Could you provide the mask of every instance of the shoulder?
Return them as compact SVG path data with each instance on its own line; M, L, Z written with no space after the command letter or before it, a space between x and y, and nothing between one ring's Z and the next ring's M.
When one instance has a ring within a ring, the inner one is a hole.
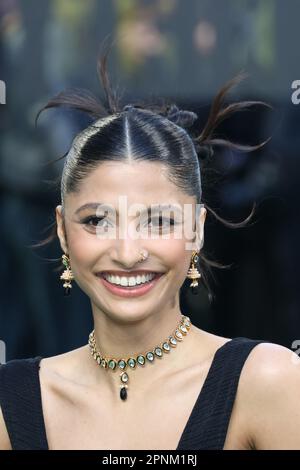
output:
M0 450L11 450L11 446L9 437L2 409L4 404L3 401L3 395L4 385L3 376L4 370L8 369L7 368L7 364L0 364Z
M34 386L31 375L34 369L34 365L39 361L40 357L29 357L31 358L19 359L14 359L0 365L0 449L6 450L11 449L11 445L9 435L9 423L15 422L15 415L17 412L18 407L22 406L22 400L26 400L24 391L25 392Z
M40 364L40 375L48 376L53 378L65 380L76 381L76 378L80 378L86 371L85 356L89 357L89 354L87 354L87 348L88 347L84 346L79 348L60 354L54 356L43 358Z
M42 396L49 402L50 398L58 398L64 402L64 404L72 404L76 401L76 397L80 394L84 387L89 380L88 368L86 358L90 358L86 347L84 346L58 355L45 358L43 358L40 364L39 375Z
M0 450L11 450L11 446L9 437L4 419L1 407L0 405ZM0 385L1 387L1 383Z
M39 356L20 359L14 359L0 365L0 450L11 450L13 441L19 438L19 429L23 430L23 425L32 412L37 416L40 414L40 384L40 376L39 372L41 363L46 362L46 367L43 368L51 374L51 370L58 370L58 377L60 369L63 371L69 369L65 365L65 356L69 357L69 353L64 355L46 358ZM52 375L56 377L53 371Z
M300 449L300 436L299 432L300 422L299 392L300 388L300 358L295 352L281 345L269 342L262 342L255 346L245 362L239 385L244 406L249 440L255 449Z

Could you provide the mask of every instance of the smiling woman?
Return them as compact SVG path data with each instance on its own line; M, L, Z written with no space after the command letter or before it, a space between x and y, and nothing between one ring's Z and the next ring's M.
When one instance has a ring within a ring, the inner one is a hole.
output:
M260 148L264 143L254 146L241 145L215 137L216 127L230 115L260 102L246 101L223 106L227 92L242 79L241 75L224 85L215 98L206 124L201 132L188 132L198 118L194 112L178 109L177 105L129 104L120 107L110 86L106 69L107 53L100 59L98 68L108 101L108 110L89 93L77 90L62 92L47 103L42 110L59 106L68 106L88 113L93 119L90 125L76 136L67 154L60 181L61 201L56 207L54 232L40 246L59 236L64 271L61 277L65 291L70 294L73 280L90 299L94 326L84 346L61 355L13 360L0 366L0 448L15 449L249 449L300 447L295 410L300 379L294 353L279 345L244 337L228 338L211 334L194 326L189 316L182 313L180 307L180 292L186 279L191 281L188 288L194 291L202 278L212 299L208 277L211 267L223 267L203 254L205 220L207 211L229 227L245 226L254 212L243 222L235 224L222 219L204 201L202 182L214 148L221 145L247 151Z

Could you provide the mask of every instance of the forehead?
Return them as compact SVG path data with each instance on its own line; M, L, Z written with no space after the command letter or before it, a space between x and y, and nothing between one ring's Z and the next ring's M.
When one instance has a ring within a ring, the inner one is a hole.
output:
M134 161L129 163L117 162L106 162L102 163L80 182L79 191L75 193L71 193L67 195L68 205L77 206L92 201L98 201L116 203L120 195L127 196L129 201L133 203L175 203L184 204L193 203L194 198L186 194L171 181L168 178L168 170L165 166L158 162L138 162Z

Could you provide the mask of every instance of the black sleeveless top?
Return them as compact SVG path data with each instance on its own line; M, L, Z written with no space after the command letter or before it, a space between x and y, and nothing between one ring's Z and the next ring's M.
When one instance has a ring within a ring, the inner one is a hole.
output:
M236 337L227 342L216 351L208 373L194 405L178 444L176 450L202 450L223 449L233 405L235 398L240 375L245 361L253 348L258 344L267 341L250 339L243 337ZM39 376L39 364L42 357L38 356L33 358L19 359L9 361L5 364L0 365L0 404L11 444L12 450L49 450L43 414Z

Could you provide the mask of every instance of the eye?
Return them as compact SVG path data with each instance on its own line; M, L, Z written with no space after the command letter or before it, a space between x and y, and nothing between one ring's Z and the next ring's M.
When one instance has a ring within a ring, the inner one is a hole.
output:
M159 225L160 226L163 224L161 223L165 223L165 226L174 225L175 225L175 220L171 218L172 219L164 217L160 216L159 217L155 217L148 219L148 223L150 219L153 222L154 221L156 221L156 224L154 224L155 226Z
M92 227L101 227L107 229L108 227L108 221L105 217L89 216L82 221L83 224ZM163 216L160 216L156 217L148 218L147 224L148 223L149 224L150 219L153 226L153 227L157 227L162 228L162 226L166 227L173 226L177 223L175 221L173 218L161 217Z
M90 216L86 218L81 222L85 225L91 226L94 227L99 226L104 227L106 226L100 223L103 221L107 222L104 217ZM89 222L96 221L96 224L94 224Z

